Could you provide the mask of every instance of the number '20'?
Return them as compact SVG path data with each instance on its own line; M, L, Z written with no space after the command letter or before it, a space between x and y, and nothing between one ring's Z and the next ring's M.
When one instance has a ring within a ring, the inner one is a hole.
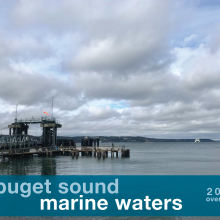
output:
M207 191L207 195L212 195L212 188L208 188ZM220 195L220 188L216 188L215 191L215 195Z

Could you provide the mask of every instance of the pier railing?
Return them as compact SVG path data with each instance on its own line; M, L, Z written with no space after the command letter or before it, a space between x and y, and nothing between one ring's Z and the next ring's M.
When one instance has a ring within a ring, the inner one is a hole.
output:
M0 138L0 149L6 149L24 148L28 147L29 148L37 147L38 141L39 143L39 139L38 137L34 137L29 135L14 135L12 136L5 136Z
M112 146L108 145L110 146L97 146L94 148L101 150L109 150L113 149L114 150L119 150L117 151L122 150L126 149L125 148L125 146Z
M59 124L59 121L55 120L57 119L53 117L50 118L46 117L42 117L40 118L29 118L17 119L18 124L19 123L23 123L30 124L40 123L44 121L50 122L54 122L54 121Z

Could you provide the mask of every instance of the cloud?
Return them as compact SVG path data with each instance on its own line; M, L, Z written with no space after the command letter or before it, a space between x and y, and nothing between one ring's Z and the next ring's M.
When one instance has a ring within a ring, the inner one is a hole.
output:
M72 1L68 0L56 1L46 1L50 7L50 11L43 0L33 1L24 0L16 1L11 0L0 4L0 65L0 119L3 124L14 120L15 105L19 104L19 117L42 117L44 109L51 114L51 101L54 96L54 115L62 122L63 126L59 131L59 135L139 135L151 137L177 138L194 137L219 138L218 129L220 125L220 113L218 101L220 93L219 87L220 79L219 17L220 9L217 2L191 1L182 0L177 2L172 0L166 1L108 1ZM32 127L31 133L40 135L42 130Z
M129 72L138 68L149 68L147 69L157 68L158 61L164 63L169 59L169 46L166 40L173 25L171 14L173 7L172 0L158 3L154 1L143 2L135 1L123 1L112 3L112 1L86 1L82 2L74 1L57 1L57 5L51 2L51 7L49 11L44 6L44 1L29 1L23 0L14 5L10 13L11 25L15 28L22 28L26 31L30 32L38 32L47 36L52 33L61 38L60 33L72 33L81 37L80 46L80 50L74 41L69 42L67 56L63 63L63 67L69 71L110 71L115 70L118 74L124 71ZM166 19L158 19L158 16L166 17Z

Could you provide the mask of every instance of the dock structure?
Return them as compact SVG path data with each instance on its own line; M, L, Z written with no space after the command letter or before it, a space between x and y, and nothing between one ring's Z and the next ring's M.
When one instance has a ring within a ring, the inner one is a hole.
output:
M110 155L110 157L119 157L119 155L122 157L130 157L130 150L125 148L124 146L115 146L113 149L111 146L89 147L83 147L63 146L53 148L51 147L45 147L23 148L19 148L4 150L3 148L0 152L0 154L3 158L7 157L14 158L27 157L37 155L40 157L49 157L59 155L68 156L72 156L73 160L74 158L78 159L79 156L92 156L99 159L102 158L104 159Z
M102 158L104 159L107 157L130 157L130 150L125 148L124 146L114 146L112 143L112 146L99 146L100 141L98 137L86 137L81 140L81 146L77 148L73 139L67 139L63 138L57 139L57 128L61 128L63 126L54 118L49 118L43 117L39 119L30 118L32 119L21 119L19 120L15 119L15 122L8 126L9 130L9 135L0 138L0 154L3 158L7 157L14 158L23 157L27 157L37 155L40 157L44 156L49 157L57 155L67 155L71 156L76 159L80 156L93 156L98 159ZM43 131L41 137L35 137L28 134L29 124L39 124Z
M86 137L82 139L81 140L81 146L99 146L99 142L100 142L99 138L95 137Z
M57 143L57 128L61 128L62 126L54 117L50 118L45 117L41 117L40 119L31 118L27 119L21 119L19 120L15 119L15 122L10 125L8 125L9 131L9 136L19 136L28 135L28 132L29 124L40 124L40 126L43 129L41 143L44 147L53 145L54 147Z

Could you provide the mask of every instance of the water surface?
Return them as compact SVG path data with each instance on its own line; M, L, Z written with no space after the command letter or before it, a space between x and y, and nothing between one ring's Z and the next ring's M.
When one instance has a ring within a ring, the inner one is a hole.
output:
M140 143L119 143L116 145L124 145L131 150L131 154L130 158L113 158L109 157L105 159L98 159L90 156L80 157L77 159L73 159L69 156L43 157L34 156L33 158L28 158L8 160L1 160L0 165L0 175L220 175L220 142L214 143ZM58 220L134 220L192 220L220 220L220 217L0 217L0 220L6 219L7 220ZM101 145L110 145L110 143L105 143Z
M113 158L109 157L105 159L99 159L89 156L80 157L77 159L73 159L69 156L41 157L35 156L32 158L28 158L8 160L1 160L0 165L0 175L220 175L220 142L216 142L214 143L134 143L118 143L118 145L124 145L131 150L131 154L130 158ZM109 145L109 143L105 143L102 145Z

